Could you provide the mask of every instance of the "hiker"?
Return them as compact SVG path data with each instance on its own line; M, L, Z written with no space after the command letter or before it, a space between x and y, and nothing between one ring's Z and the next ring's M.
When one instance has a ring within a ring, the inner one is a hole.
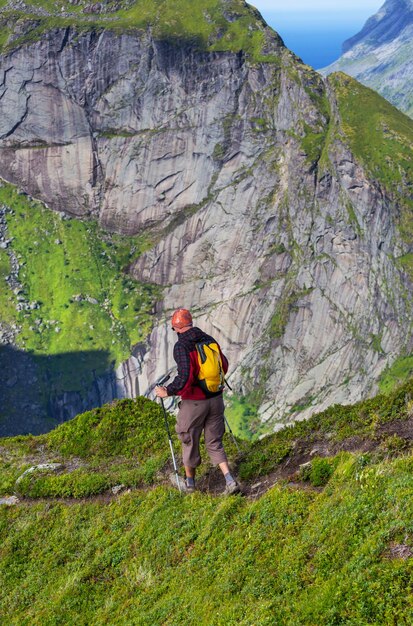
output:
M180 395L179 410L175 429L182 444L183 461L186 477L185 481L186 491L191 492L195 491L195 472L201 461L199 446L200 436L204 430L205 444L212 464L219 465L226 482L225 494L234 494L240 491L239 485L231 474L222 441L225 430L223 397L224 375L228 369L228 362L216 341L193 324L191 313L186 309L175 310L171 320L172 328L178 335L178 340L174 347L174 358L177 364L177 375L169 385L155 387L155 394L161 398L176 395ZM210 378L200 379L204 370L199 364L205 362L212 363L211 367L220 378L215 387ZM216 391L210 391L208 386L212 387ZM200 362L198 353L202 355ZM216 366L211 362L215 359Z

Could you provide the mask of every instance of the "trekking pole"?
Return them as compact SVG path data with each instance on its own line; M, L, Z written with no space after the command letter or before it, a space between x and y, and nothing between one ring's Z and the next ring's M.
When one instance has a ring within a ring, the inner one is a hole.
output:
M225 415L224 413L224 420L227 427L232 437L234 443L236 447L239 454L242 453L238 444L231 428Z
M227 427L232 437L234 443L236 447L239 454L241 453L241 452L240 448L232 431L227 419L224 413L224 420ZM232 391L232 387L229 384L226 379L224 379L225 383L230 390Z
M178 471L176 460L174 452L171 434L167 417L167 415L164 403L163 398L160 398L163 411L165 424L167 432L169 443L173 464L174 469L176 478L177 485L180 493L182 492ZM169 374L159 381L158 385L161 386L170 378Z

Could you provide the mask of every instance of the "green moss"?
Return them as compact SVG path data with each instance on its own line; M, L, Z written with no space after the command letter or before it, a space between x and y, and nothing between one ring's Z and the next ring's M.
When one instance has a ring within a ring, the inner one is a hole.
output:
M356 213L352 204L348 200L344 202L347 210L350 222L355 228L358 235L360 235L362 231Z
M294 404L289 410L289 414L294 414L298 412L301 412L311 407L314 403L315 397L310 395L311 396L307 396L300 401L300 403Z
M413 255L412 253L408 253L397 259L397 263L402 267L409 277L412 282L413 282Z
M296 310L296 303L304 296L311 292L311 290L291 290L289 287L277 303L276 309L271 319L269 331L270 337L275 339L283 336L290 316L292 311Z
M273 243L268 249L265 254L265 256L279 255L283 254L287 252L287 248L285 247L284 243Z
M214 159L219 161L222 160L225 154L225 150L221 143L217 143L214 148L213 155L212 154L213 158Z
M100 132L98 136L102 138L112 139L117 137L126 138L131 137L135 137L144 133L149 135L152 131L137 131L133 132L124 130L112 129L108 129L108 130ZM154 131L153 130L152 135Z
M311 127L306 124L304 126L305 130L305 134L301 141L301 146L307 157L307 160L311 163L317 163L320 159L322 154L326 139L326 131L319 132L315 132Z
M10 259L6 250L0 249L0 318L3 323L11 324L15 321L16 309L16 298L5 278L10 275L11 269Z
M382 340L383 333L378 333L380 334L371 334L371 340L372 340L371 344L374 350L379 353L383 355L383 349L381 344Z

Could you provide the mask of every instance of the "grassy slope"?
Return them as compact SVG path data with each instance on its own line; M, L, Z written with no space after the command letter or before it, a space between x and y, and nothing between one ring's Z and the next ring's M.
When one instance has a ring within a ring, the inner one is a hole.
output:
M413 125L412 120L399 111L377 93L363 86L354 79L344 74L338 73L330 76L328 80L336 95L340 118L340 130L354 155L358 158L370 176L381 184L391 198L398 201L403 208L400 220L400 228L402 236L410 244L413 239L413 198L405 192L413 183Z
M3 28L0 32L0 42L5 50L18 44L39 39L44 32L59 27L75 26L79 29L104 28L125 32L129 29L138 29L145 30L151 25L153 37L192 41L203 49L222 51L238 51L243 50L255 60L275 60L275 58L262 54L262 48L265 42L265 24L257 11L242 0L154 0L136 0L131 3L125 3L126 7L106 14L86 14L82 11L90 2L80 2L76 7L64 1L57 4L44 0L34 0L26 4L33 6L33 15L28 11L3 11ZM30 32L11 42L8 38L12 31L11 20L26 21L31 19L36 21ZM43 9L46 15L39 14L39 9ZM66 10L62 15L61 6Z
M321 459L333 469L316 483L327 485L321 490L293 488L281 482L258 500L238 497L224 499L201 493L183 498L175 491L162 486L146 491L134 491L111 500L74 502L24 501L17 507L0 509L0 611L8 624L53 625L60 624L215 625L230 624L253 625L411 624L413 619L413 599L411 588L413 561L413 459L409 441L384 436L386 425L411 426L413 381L392 394L349 407L335 407L311 420L244 448L238 471L256 482L258 476L272 470L304 440L310 449L322 437L331 444L357 438L376 442L377 447L369 453L341 452L333 459ZM157 457L160 471L167 456L167 443L160 408L141 398L136 403L126 400L78 417L45 436L1 440L2 457L15 460L46 451L56 459L81 459L92 465L105 460L108 466L133 460L137 468ZM90 466L77 484L86 484L85 476L99 473ZM31 482L31 489L43 483L44 477ZM315 458L312 469L321 465Z
M21 194L13 186L5 185L0 188L0 202L11 209L7 216L8 238L14 238L10 246L20 263L19 280L23 288L23 297L29 302L38 302L39 309L16 311L17 297L8 287L5 277L10 274L10 261L6 251L0 251L0 313L2 321L9 322L16 321L22 328L17 340L19 347L35 355L54 355L73 352L75 362L65 360L62 371L56 371L53 386L58 392L77 389L90 383L93 369L98 374L103 372L108 365L99 358L100 351L108 352L112 360L118 363L129 356L132 345L146 338L151 328L151 310L159 289L140 284L126 276L123 270L147 243L142 239L121 237L103 232L94 222L82 222L72 219L62 221L61 216ZM92 359L82 364L75 356L79 352L90 353Z
M46 462L59 462L65 465L59 473L32 475L20 485L19 491L25 495L36 496L61 495L73 497L101 493L120 482L128 486L151 485L154 480L163 480L168 469L168 452L161 408L149 400L140 397L136 400L123 400L80 415L47 434L39 436L21 436L2 440L0 467L1 472L0 493L10 493L17 478L30 465ZM295 459L303 457L306 447L321 449L332 454L349 447L346 442L356 440L356 448L364 441L371 442L368 447L386 449L386 447L404 450L410 443L396 440L387 427L395 420L403 426L413 417L413 380L385 396L380 396L348 407L334 406L306 421L297 423L279 432L253 443L242 442L240 453L228 436L226 446L232 462L236 464L238 474L243 481L252 481L278 470L283 464L290 465L294 474ZM98 475L101 484L89 489L86 476ZM75 480L72 475L73 469L79 470L82 475ZM201 475L209 474L206 462L201 468ZM303 450L302 442L307 442ZM126 474L132 468L133 472Z
M394 388L401 384L413 375L413 356L402 356L397 359L390 367L386 369L382 375L379 383L380 391L383 393L391 392Z
M38 436L21 436L0 440L0 494L10 493L18 476L26 469L34 464L49 462L58 462L64 465L57 474L48 472L29 475L19 485L19 493L31 496L57 496L80 497L103 493L111 487L121 483L128 487L149 486L157 480L163 481L169 469L169 450L162 410L160 406L147 399L140 397L135 400L126 399L82 414L44 435ZM229 452L234 456L235 448L233 443L227 442ZM204 464L201 469L204 474L208 467ZM170 416L170 426L173 431L173 420ZM175 449L178 454L178 444L175 440Z

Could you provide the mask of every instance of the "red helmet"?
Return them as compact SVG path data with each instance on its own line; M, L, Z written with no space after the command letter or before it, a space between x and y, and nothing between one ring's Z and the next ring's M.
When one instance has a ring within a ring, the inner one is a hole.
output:
M171 322L173 328L181 329L187 326L192 326L192 316L190 312L186 309L180 308L174 312Z

